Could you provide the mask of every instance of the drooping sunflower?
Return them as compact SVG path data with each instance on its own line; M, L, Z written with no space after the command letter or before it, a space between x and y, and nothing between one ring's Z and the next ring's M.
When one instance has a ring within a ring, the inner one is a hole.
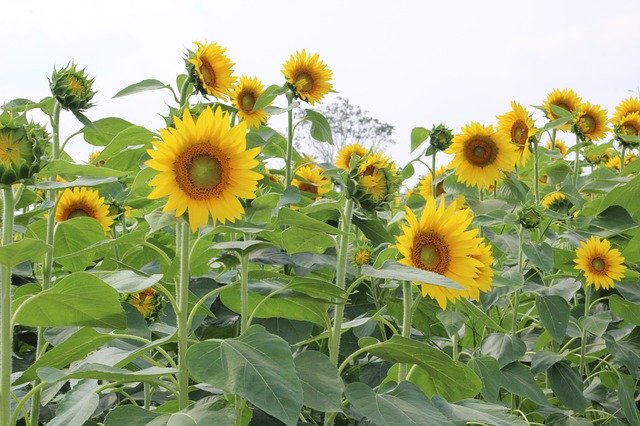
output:
M234 127L230 127L230 117L219 108L214 112L208 106L195 121L189 110L185 109L182 119L174 116L175 128L160 129L161 140L153 142L154 148L147 151L152 158L144 164L160 172L149 182L154 188L148 197L152 200L170 196L162 211L166 212L175 211L176 218L188 211L188 219L192 231L196 230L198 226L207 224L211 215L214 222L234 221L242 216L244 209L238 198L254 199L258 181L264 177L253 169L259 164L255 158L261 150L258 148L246 149L246 125L243 121Z
M346 170L350 170L350 163L351 159L354 154L361 158L365 156L368 151L368 149L358 143L354 143L343 146L338 152L336 160L336 167Z
M241 76L238 84L235 88L231 98L232 103L238 110L238 117L246 122L248 127L252 128L256 128L265 123L267 119L268 115L264 109L260 109L252 111L258 98L264 91L264 85L255 77Z
M127 302L132 306L146 318L152 318L157 314L162 305L162 299L153 288L150 287L139 292L129 295Z
M555 89L550 93L549 93L543 105L546 115L549 120L554 120L560 117L551 110L551 104L562 108L572 113L575 112L581 103L581 99L573 89ZM562 125L561 130L567 131L571 128L569 123Z
M620 155L613 155L607 159L605 163L605 167L620 171L621 161ZM637 157L632 153L627 153L629 154L625 155L625 160L624 165L626 166Z
M612 119L614 125L620 123L624 117L635 112L640 113L640 98L632 96L623 100L617 105L614 113Z
M446 276L464 288L461 290L453 289L422 282L415 282L421 289L422 296L428 296L436 300L442 309L446 308L448 301L455 301L461 297L468 298L479 296L480 286L487 288L486 281L487 272L482 269L486 266L480 258L486 259L485 252L480 249L483 243L482 239L477 237L478 229L467 229L472 219L469 209L458 210L454 204L445 207L444 199L441 195L438 206L434 197L428 197L420 219L408 208L405 209L405 217L407 224L402 226L402 235L398 236L396 246L402 256L400 263ZM482 270L483 278L478 282Z
M561 140L556 139L554 144L556 149L560 152L560 154L564 157L566 156L568 152L568 148L566 144ZM545 143L545 148L546 148L551 151L551 141L547 141L546 145Z
M283 64L283 73L287 81L292 87L299 98L313 105L321 100L325 95L331 91L332 87L331 81L332 77L332 71L327 68L325 63L320 58L318 54L308 54L304 48L302 51L291 55L289 60Z
M627 136L640 136L640 112L634 112L626 115L616 123L612 120L614 124L614 130L616 134L616 138L624 145L628 147L637 147L639 143L628 142L622 137Z
M515 101L511 101L511 106L512 110L502 115L497 117L498 121L498 130L504 134L518 149L519 154L518 161L518 166L524 166L532 155L529 142L529 138L535 135L536 130L533 126L534 124L528 111Z
M596 236L592 236L587 240L582 242L580 246L576 251L576 257L574 261L576 264L575 269L582 270L585 276L587 285L591 285L598 289L602 288L607 289L614 287L615 282L623 278L626 268L623 264L625 260L620 251L616 249L612 249L610 241Z
M237 78L233 74L232 66L234 65L225 54L226 49L215 43L204 43L195 42L198 48L195 53L191 53L187 59L189 65L190 76L196 87L203 94L210 95L222 100L227 100L231 93Z
M433 191L432 185L433 181L431 172L427 174L421 178L418 184L419 192L425 199L434 196ZM444 189L443 182L441 181L436 184L436 191L435 198L445 193ZM445 173L447 169L445 166L440 166L436 171L436 179L441 176Z
M602 139L610 129L607 126L607 112L598 105L593 105L588 102L585 102L579 106L578 112L576 117L575 130L582 139L588 141L596 141Z
M306 165L297 169L296 174L297 177L292 180L291 184L302 191L313 194L315 199L318 199L331 190L331 181L324 176L321 168L315 165Z
M448 167L455 170L459 181L467 185L487 189L496 182L500 182L503 178L502 172L508 172L514 170L518 154L517 149L502 132L494 132L493 125L485 126L476 122L472 122L462 128L462 133L455 136L452 144L446 152L455 156Z
M100 197L98 191L83 187L80 188L66 189L62 194L57 204L55 216L56 221L60 222L77 217L91 217L98 221L105 232L108 232L114 220L109 215L109 207L104 201L104 197Z
M567 197L563 192L555 191L548 194L542 199L541 203L545 208L556 211L566 211L570 208L571 204Z
M395 164L387 156L380 152L372 152L369 156L365 157L358 169L359 184L375 203L381 202L390 195L389 187L391 175L395 176L396 172Z

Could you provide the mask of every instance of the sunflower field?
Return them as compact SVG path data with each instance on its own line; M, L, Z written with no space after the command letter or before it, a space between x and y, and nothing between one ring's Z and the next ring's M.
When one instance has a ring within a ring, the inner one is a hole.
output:
M254 76L237 76L223 45L198 41L186 52L184 73L170 83L149 79L126 86L114 98L156 89L167 95L157 111L167 121L164 129L147 129L120 117L89 118L94 93L92 77L74 62L53 71L43 100L3 100L0 115L0 188L2 195L0 334L0 426L29 425L464 425L639 425L640 333L640 159L640 99L634 95L620 101L611 114L569 89L553 89L530 108L515 101L490 124L471 121L456 132L444 124L416 128L404 138L412 160L403 165L355 140L340 149L332 163L320 162L293 146L297 126L305 121L316 144L333 144L331 124L316 108L333 89L331 68L315 52L298 51L282 64L283 81L266 86ZM76 162L64 151L68 141L81 137L93 152L87 161ZM284 135L268 125L274 115L287 122Z

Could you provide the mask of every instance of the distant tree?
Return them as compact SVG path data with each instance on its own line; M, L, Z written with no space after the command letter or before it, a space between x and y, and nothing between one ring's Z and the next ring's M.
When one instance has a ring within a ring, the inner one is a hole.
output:
M315 155L318 162L333 162L337 152L345 145L357 142L366 147L376 150L383 150L396 142L392 138L394 127L375 118L370 117L368 111L350 103L348 99L337 97L335 101L325 104L315 109L324 115L331 126L333 137L334 145L316 141L309 135L310 123L306 121L300 124L297 129L294 141L296 147L301 151ZM303 118L304 112L295 111L295 115L297 119Z

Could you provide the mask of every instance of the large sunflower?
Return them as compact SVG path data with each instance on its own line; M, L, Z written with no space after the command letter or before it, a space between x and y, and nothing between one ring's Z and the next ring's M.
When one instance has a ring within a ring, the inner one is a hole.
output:
M617 124L621 122L624 117L630 114L635 112L640 113L640 98L632 96L623 100L617 105L614 113L612 119L612 123Z
M98 191L93 190L83 187L80 188L66 189L62 194L57 204L55 216L56 221L60 222L77 217L91 217L97 220L100 224L105 232L108 232L113 221L109 214L109 206L104 203L104 197L100 197Z
M451 146L446 152L455 155L448 168L455 169L459 181L468 185L486 189L491 185L502 180L503 176L502 172L508 172L514 170L518 154L517 149L502 132L494 132L493 126L484 126L476 122L472 122L462 128L462 134L456 135Z
M531 151L529 142L529 138L535 135L536 130L533 126L534 124L529 113L518 103L512 100L511 104L512 110L498 117L498 130L504 134L518 149L519 154L518 165L524 166L531 156Z
M623 278L626 268L623 263L625 259L621 254L619 250L611 248L611 243L606 239L603 240L596 236L592 236L587 240L582 242L580 246L576 251L576 257L574 261L576 264L575 268L583 271L586 278L586 285L592 285L597 289L603 288L608 289L614 287L614 282Z
M188 63L192 65L191 76L197 88L201 93L210 95L223 100L227 100L237 79L233 74L232 66L234 65L225 54L226 49L215 43L203 43L195 42L198 48L196 52L187 59Z
M562 108L572 113L575 112L581 103L581 99L573 89L555 89L550 93L549 93L543 105L546 115L549 120L554 120L560 117L551 110L551 104ZM570 128L569 123L562 125L561 130L568 131Z
M580 105L576 120L576 130L578 134L583 140L592 141L596 141L602 139L610 129L606 126L607 120L607 112L598 105L593 105L586 101L585 103Z
M428 173L421 178L418 184L418 187L420 195L425 198L436 196L436 197L441 195L445 193L444 188L442 180L436 184L436 195L433 194L433 178L432 173ZM447 169L445 166L441 166L441 167L437 169L435 174L436 179L441 176L445 173Z
M429 296L437 301L442 310L446 308L448 301L455 301L461 297L468 298L477 297L481 288L487 288L487 279L488 273L484 268L488 266L482 261L488 259L482 246L483 240L477 237L478 229L466 230L473 219L468 209L458 210L453 203L446 207L442 196L437 206L434 197L429 197L419 220L411 210L407 207L405 217L408 223L402 227L403 234L398 237L396 246L402 256L400 263L444 275L461 285L464 289L460 290L442 287L422 282L413 283L421 287L422 296Z
M320 59L318 54L309 54L304 50L291 55L290 59L283 64L283 73L287 81L295 90L297 96L313 105L321 100L332 88L331 80L332 74L331 70L327 69L326 64Z
M330 191L331 187L331 181L324 176L321 168L315 165L306 165L297 169L296 174L297 177L292 180L291 184L302 191L314 194L314 198L317 199L321 198L324 194Z
M233 104L238 110L237 116L246 122L248 127L252 128L256 128L265 123L267 119L268 115L263 109L253 110L257 99L264 92L264 85L255 77L244 76L241 76L238 84L235 88L231 98Z
M187 212L191 230L195 231L200 225L207 225L210 215L214 222L234 221L240 218L245 209L237 198L254 199L258 181L264 177L252 169L260 164L255 158L261 150L258 148L246 149L246 126L243 121L234 127L230 127L230 117L219 108L214 112L208 106L195 121L186 108L182 118L174 117L175 128L160 129L162 140L153 142L154 148L147 151L151 157L145 164L160 172L150 181L150 185L156 188L148 195L151 200L169 196L168 200L163 210L166 212L175 211L176 218Z
M350 163L351 159L354 154L361 158L362 158L368 153L368 149L358 143L354 143L343 146L338 152L336 160L336 167L346 170L350 170Z

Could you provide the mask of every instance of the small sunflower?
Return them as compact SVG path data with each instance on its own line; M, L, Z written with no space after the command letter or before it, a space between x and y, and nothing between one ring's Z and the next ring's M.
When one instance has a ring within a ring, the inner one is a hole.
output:
M517 148L509 142L507 136L500 132L494 132L493 126L484 126L476 122L472 122L462 128L462 134L456 135L451 146L446 152L455 156L448 167L455 169L459 181L469 186L476 186L483 189L487 189L496 182L500 182L503 177L502 172L508 172L514 170L518 154Z
M346 170L351 170L350 163L351 159L354 154L361 158L362 158L368 153L368 149L358 143L354 143L343 146L338 152L336 160L336 167Z
M325 177L321 168L315 165L305 165L297 169L296 174L297 178L293 179L291 184L302 191L313 194L316 200L320 198L325 194L331 190L331 181Z
M640 113L640 98L632 96L623 100L617 105L611 121L615 124L619 124L623 119L623 118L629 114L636 113Z
M548 194L542 199L541 204L546 208L556 211L560 210L563 207L568 206L569 202L565 194L557 191L555 191Z
M498 130L504 134L518 149L519 154L518 163L519 166L524 166L531 156L531 152L529 138L535 135L536 130L533 126L534 124L528 111L515 101L511 101L511 106L512 110L498 117Z
M555 89L550 93L549 93L543 105L546 115L549 120L554 120L560 118L551 109L551 104L562 108L572 113L575 112L581 103L581 99L573 89ZM570 128L569 123L562 125L561 130L568 131Z
M421 178L418 184L419 192L425 199L434 196L433 191L432 184L433 182L431 173L427 173L424 177ZM435 198L445 193L443 184L442 180L436 184L436 191ZM436 170L436 179L444 174L447 170L445 166L442 166Z
M80 188L66 189L62 194L57 204L55 217L56 221L60 222L77 217L91 217L97 220L100 224L105 232L108 232L113 221L109 214L109 207L104 201L104 197L100 197L98 191L82 187Z
M614 125L614 129L616 134L616 138L624 145L628 147L637 147L639 143L627 142L621 137L626 136L640 136L640 112L634 112L626 115L616 123Z
M153 318L158 312L162 305L162 299L153 288L150 287L142 291L129 295L127 302L142 314L146 318Z
M575 130L581 139L588 141L596 141L602 139L610 129L606 126L607 120L607 112L598 105L593 105L588 102L580 105L576 119L575 126Z
M373 256L373 251L372 247L368 244L360 244L352 249L351 256L352 261L355 265L360 266L371 264Z
M149 195L150 200L170 196L162 211L166 212L175 211L176 218L187 212L191 230L195 231L200 225L207 225L210 215L214 222L234 221L242 216L244 209L238 198L254 199L258 181L264 177L253 169L259 164L255 158L261 150L258 148L246 149L246 125L243 121L234 127L230 127L230 117L219 108L214 112L208 106L195 121L187 108L182 118L174 117L175 128L160 129L162 140L153 142L154 148L147 151L151 158L144 164L160 172L148 184L155 187Z
M366 157L358 169L359 183L362 188L369 194L375 203L381 202L390 194L389 190L389 175L383 171L387 169L390 173L395 174L395 164L385 155L380 152L374 152Z
M428 197L420 220L409 208L405 208L407 224L402 226L402 235L398 236L396 246L402 256L400 263L444 275L462 286L463 290L452 289L421 282L413 283L421 287L422 296L428 296L436 300L442 309L446 308L448 301L454 302L460 298L477 298L481 290L491 286L489 272L482 268L490 267L486 251L482 248L483 240L477 237L478 229L467 229L473 219L469 209L458 210L455 204L445 207L444 197L440 197L438 206L434 197Z
M255 111L253 109L258 98L264 91L264 85L255 77L241 76L238 84L235 88L231 98L232 103L238 110L238 117L246 122L249 128L257 128L266 122L268 115L262 108Z
M295 91L296 95L301 99L313 105L321 100L332 88L331 80L332 74L331 70L327 69L326 64L320 59L318 54L309 54L304 50L291 55L290 59L283 64L283 73L287 81Z
M568 152L568 148L566 144L561 140L556 139L555 144L555 149L557 149L564 158L566 156ZM546 148L551 151L551 141L549 141L545 144L545 148Z
M210 95L222 100L227 100L232 93L232 89L236 81L232 68L233 64L225 54L226 49L215 43L204 43L195 42L198 48L195 53L191 53L187 61L189 67L191 79L194 83L197 89L203 94Z
M620 171L621 160L619 155L614 155L607 159L605 163L605 167ZM626 166L637 157L632 153L629 153L625 156L625 160L624 165Z
M576 251L576 257L574 261L576 264L575 269L582 270L586 278L586 284L594 286L597 290L601 288L606 289L613 288L615 282L623 278L626 268L623 264L625 260L620 251L616 249L612 249L609 241L596 236L592 236L587 240L582 242L580 246Z

